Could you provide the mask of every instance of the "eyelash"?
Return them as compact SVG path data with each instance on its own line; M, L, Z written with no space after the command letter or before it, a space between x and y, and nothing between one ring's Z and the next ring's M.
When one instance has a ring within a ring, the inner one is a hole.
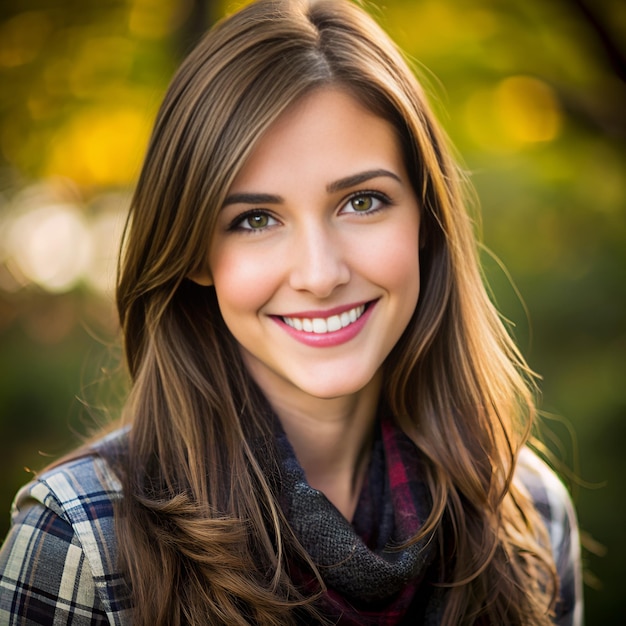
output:
M262 216L266 216L270 219L277 221L268 211L261 209L251 209L239 215L231 221L227 228L228 231L233 231L249 233L261 232L272 226L271 225L256 229L252 228L245 228L241 226L246 220L252 217Z
M371 190L359 190L348 197L344 202L342 206L342 209L348 205L354 200L360 198L372 198L379 201L382 204L379 207L365 211L353 211L354 214L370 215L374 214L388 207L393 205L393 203L387 195L379 191Z
M365 216L377 213L394 204L387 195L379 191L371 190L360 190L348 196L343 202L341 206L342 210L354 200L360 198L372 198L380 202L381 206L361 212L356 210L350 212L354 214L361 214ZM263 227L257 229L253 228L245 228L241 226L246 220L252 217L262 216L266 216L270 219L277 221L268 211L261 209L252 209L244 212L231 221L227 228L228 231L244 232L250 234L257 232L262 232L273 226L273 224Z

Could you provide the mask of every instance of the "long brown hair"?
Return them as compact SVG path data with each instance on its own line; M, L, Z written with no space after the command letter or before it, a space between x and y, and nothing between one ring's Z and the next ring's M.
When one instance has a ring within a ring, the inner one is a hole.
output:
M271 426L262 397L248 377L233 339L223 323L213 288L198 286L187 278L205 263L214 222L231 183L262 133L298 98L322 85L339 85L394 125L402 140L406 164L422 208L425 234L420 248L421 294L413 319L385 364L385 395L401 428L411 437L425 458L426 479L435 507L416 540L432 532L440 551L441 582L444 586L444 624L548 624L555 591L555 576L544 529L532 504L512 483L516 456L528 438L534 414L531 376L487 296L481 277L472 225L461 194L461 178L414 74L388 37L364 11L346 0L260 0L218 24L203 39L175 74L159 113L132 204L119 269L117 300L133 387L124 413L132 425L122 474L125 493L118 518L121 559L133 591L136 624L294 624L305 615L316 619L315 594L298 588L289 577L290 562L307 569L321 592L324 584L316 568L292 534L281 512Z

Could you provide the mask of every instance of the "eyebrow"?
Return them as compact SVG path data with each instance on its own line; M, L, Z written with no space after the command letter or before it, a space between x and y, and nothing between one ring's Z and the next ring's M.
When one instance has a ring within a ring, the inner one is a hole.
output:
M402 182L399 176L390 171L383 169L378 169L374 170L370 170L351 175L328 184L326 188L329 193L340 191L354 186L375 178L382 177L390 177L399 182Z
M225 200L222 206L224 207L231 204L278 204L283 202L283 198L280 196L262 193L236 193L228 196Z
M389 177L399 182L402 182L399 176L389 170L381 169L375 169L362 172L342 178L327 185L326 189L328 193L333 193L338 192L379 177ZM285 201L281 196L277 195L262 193L236 193L228 196L225 200L222 206L224 207L231 204L254 204L258 205L267 204L279 204Z

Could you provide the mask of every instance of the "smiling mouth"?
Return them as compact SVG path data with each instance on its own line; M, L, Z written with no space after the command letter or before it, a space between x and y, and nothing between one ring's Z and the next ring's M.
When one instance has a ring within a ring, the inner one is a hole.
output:
M338 331L349 326L357 321L364 313L368 305L364 304L353 308L340 314L330 316L326 318L313 318L281 317L283 322L296 330L316 334L324 334Z

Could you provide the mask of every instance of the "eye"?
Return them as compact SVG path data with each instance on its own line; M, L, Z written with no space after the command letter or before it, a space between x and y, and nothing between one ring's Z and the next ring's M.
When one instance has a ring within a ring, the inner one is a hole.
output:
M342 213L355 213L370 214L382 209L391 204L391 201L384 195L378 192L360 192L351 196L342 208Z
M277 220L267 213L259 210L252 210L240 215L232 221L229 230L259 231L277 224Z
M370 193L358 193L360 194L351 196L348 201L344 206L342 210L343 212L366 213L371 212L379 208L380 199Z
M370 196L358 196L351 199L350 202L351 207L356 211L367 211L371 209L374 203L374 199Z

